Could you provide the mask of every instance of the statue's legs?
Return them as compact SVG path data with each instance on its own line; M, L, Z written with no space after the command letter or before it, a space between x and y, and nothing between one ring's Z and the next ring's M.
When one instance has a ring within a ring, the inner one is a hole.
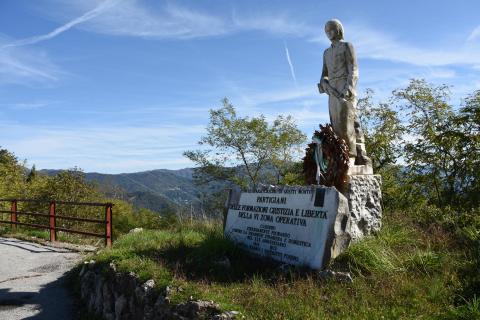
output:
M352 102L341 99L337 99L336 97L330 96L329 101L329 110L331 123L334 131L340 138L344 139L349 147L349 153L350 157L356 157L357 153L356 142L355 125L355 108Z
M359 120L356 114L356 99L349 100L341 99L329 94L329 106L330 120L334 131L340 138L345 140L349 148L350 166L349 171L349 175L362 174L372 174L373 172L370 158L366 154L364 139ZM330 80L329 82L331 86L337 90L337 92L342 92L346 85L346 79L339 78L341 79Z

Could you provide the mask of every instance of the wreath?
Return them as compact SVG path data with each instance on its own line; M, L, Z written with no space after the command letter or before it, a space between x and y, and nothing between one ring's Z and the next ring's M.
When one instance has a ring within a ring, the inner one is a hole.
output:
M320 125L320 131L315 131L312 139L312 143L308 144L305 157L303 159L303 170L305 181L307 185L318 184L328 186L334 186L340 191L344 191L348 179L347 175L349 166L349 148L345 141L337 136L329 123L324 126Z

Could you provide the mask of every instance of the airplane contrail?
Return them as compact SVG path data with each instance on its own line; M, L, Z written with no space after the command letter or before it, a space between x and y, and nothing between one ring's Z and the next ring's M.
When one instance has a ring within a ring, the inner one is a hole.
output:
M89 20L97 16L106 10L116 5L120 0L106 0L98 5L93 9L74 19L61 26L46 34L31 37L19 40L13 42L0 47L0 49L4 49L10 47L15 47L29 45L38 43L53 38L77 25Z
M291 73L292 78L296 86L297 84L297 82L294 67L291 60L288 48L285 41L284 45L287 61L289 65Z

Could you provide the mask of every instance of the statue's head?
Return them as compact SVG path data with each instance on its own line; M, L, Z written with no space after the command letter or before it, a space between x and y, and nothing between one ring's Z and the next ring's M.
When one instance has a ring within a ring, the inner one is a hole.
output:
M331 41L338 40L343 40L344 36L344 32L343 27L340 21L336 19L333 19L328 21L325 25L325 32L327 36Z

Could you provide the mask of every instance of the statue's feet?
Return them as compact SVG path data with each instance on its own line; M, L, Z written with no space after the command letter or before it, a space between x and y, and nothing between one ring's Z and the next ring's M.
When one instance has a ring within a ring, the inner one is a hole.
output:
M355 159L355 165L366 165L371 166L372 164L372 162L370 158L365 155L361 154L359 154Z
M355 165L367 165L372 166L372 162L370 158L366 155L366 152L364 143L357 143L356 145L356 149L357 153L355 157Z

